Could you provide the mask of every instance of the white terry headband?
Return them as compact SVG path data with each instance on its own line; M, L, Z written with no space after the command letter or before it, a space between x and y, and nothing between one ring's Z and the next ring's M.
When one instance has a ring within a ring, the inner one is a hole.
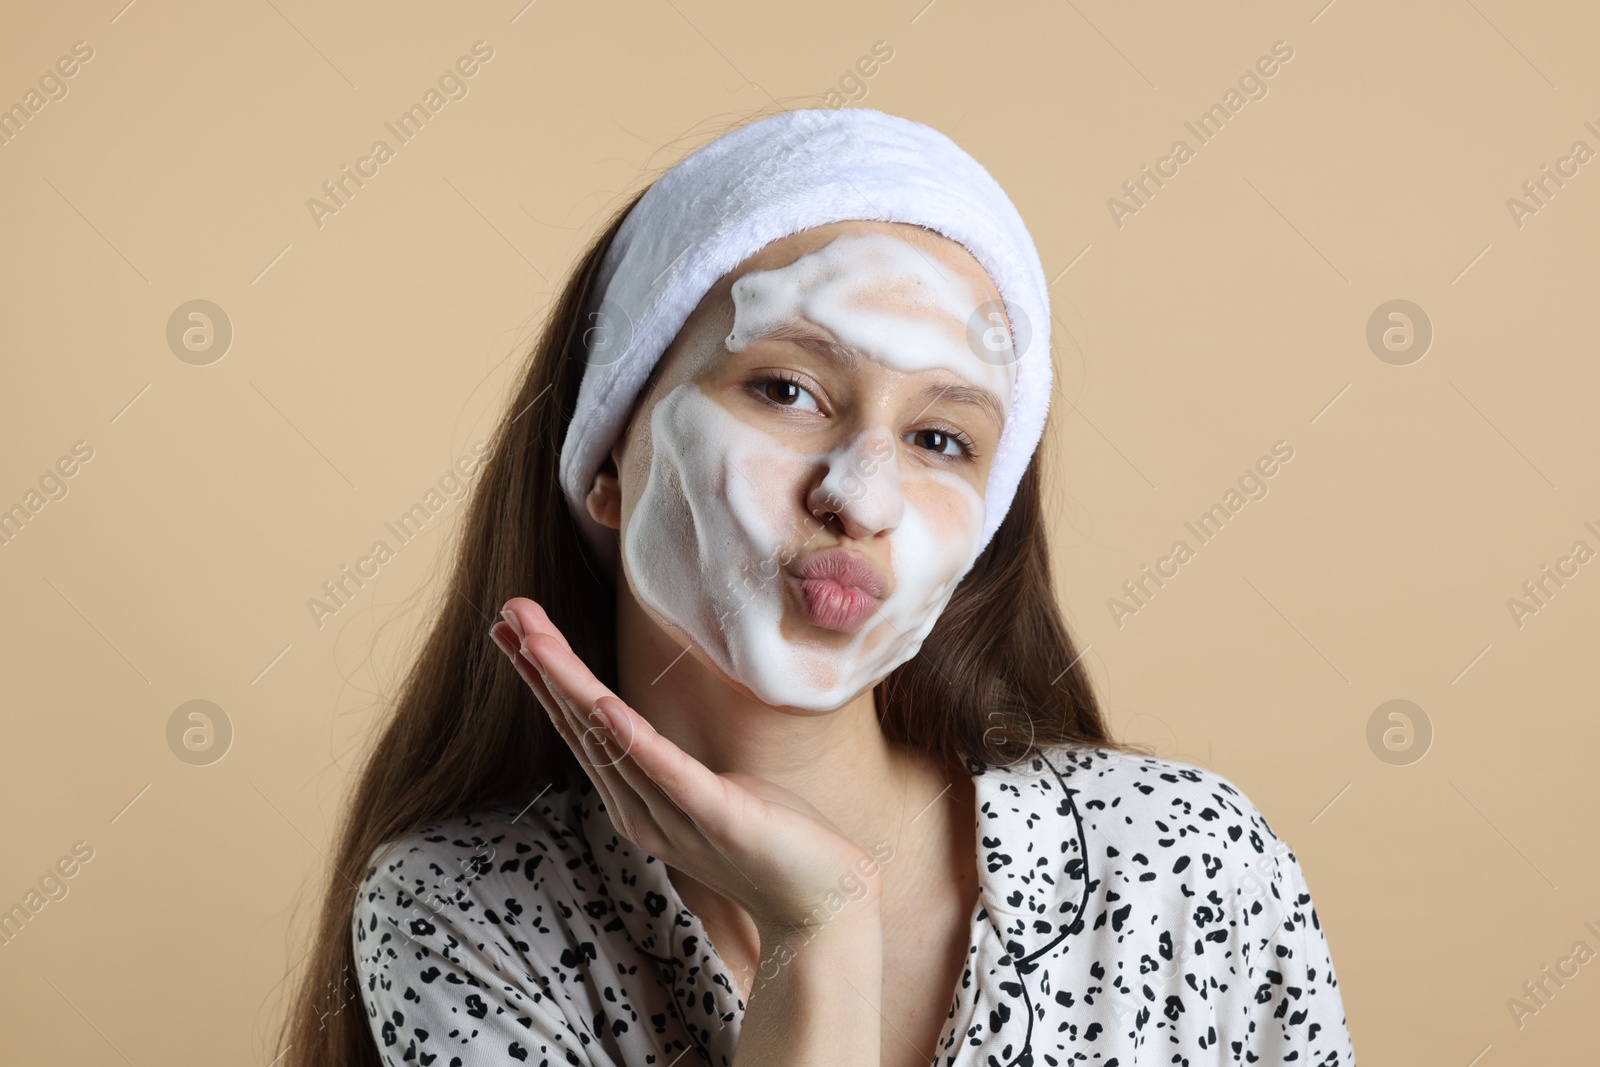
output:
M1048 292L1041 261L1019 212L985 168L943 134L926 125L868 108L794 110L735 129L682 159L651 186L625 219L598 270L596 301L586 310L588 361L560 458L560 481L573 515L596 552L615 569L615 534L590 518L584 502L595 476L626 424L645 380L702 298L724 275L769 243L813 227L853 219L919 224L964 245L989 275L1004 302L1017 364L1012 401L989 472L980 554L999 527L1042 434L1052 388Z

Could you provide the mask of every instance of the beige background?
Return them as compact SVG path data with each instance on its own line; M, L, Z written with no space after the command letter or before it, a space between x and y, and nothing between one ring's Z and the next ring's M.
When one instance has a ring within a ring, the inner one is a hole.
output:
M1594 328L1600 163L1590 162L1519 228L1506 202L1600 123L1593 8L1487 0L1186 5L905 3L748 6L690 0L618 5L508 0L458 5L110 2L7 7L0 36L0 105L17 101L80 39L95 55L0 153L6 230L1 283L0 508L19 502L78 440L94 455L0 552L4 807L0 905L9 909L79 840L95 855L0 953L0 1059L7 1063L266 1064L328 836L363 745L441 586L435 570L461 508L453 503L321 629L305 605L438 481L491 427L553 288L604 215L648 177L746 114L818 104L880 40L894 50L856 97L945 131L993 171L1028 220L1053 286L1059 387L1048 433L1060 591L1117 729L1165 756L1209 766L1239 784L1301 856L1339 972L1354 1042L1363 1064L1546 1064L1594 1060L1600 964L1589 963L1519 1028L1506 1002L1600 927L1600 861L1596 854L1594 647L1600 628L1600 562L1590 562L1519 629L1506 602L1580 540L1600 551ZM468 86L319 230L305 202L355 160L477 40L495 50ZM1118 626L1106 604L1280 439L1295 456L1144 608ZM1436 331L1425 357L1404 367L1380 361L1364 339L1369 315L1392 298L1418 303ZM179 361L165 339L168 316L192 298L219 304L236 331L225 357L205 367ZM1391 698L1417 703L1435 732L1424 760L1391 766L1368 747L1367 719ZM222 761L189 766L168 749L167 720L195 698L222 707L235 735ZM1185 129L1280 39L1295 53L1213 141L1201 147ZM1196 156L1119 229L1106 202L1182 136Z

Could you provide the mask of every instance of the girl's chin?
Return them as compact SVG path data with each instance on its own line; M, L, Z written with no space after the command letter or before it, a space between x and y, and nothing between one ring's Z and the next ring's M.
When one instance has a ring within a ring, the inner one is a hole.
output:
M823 715L836 711L865 694L869 696L879 680L875 680L854 694L836 703L807 700L804 695L789 691L780 693L759 691L746 681L729 673L716 659L706 653L699 644L685 639L681 633L674 633L679 646L705 667L707 671L730 689L747 699L764 705L776 712L804 717ZM811 645L809 650L827 655L827 650Z
M837 710L871 691L882 678L866 683L851 695L841 699L808 696L789 683L800 671L827 670L837 678L850 676L852 664L842 661L842 652L870 622L860 622L852 634L815 625L810 619L802 593L791 586L784 595L778 633L764 629L748 645L741 638L737 650L726 627L717 629L711 636L715 646L711 652L682 626L645 605L644 612L660 631L659 650L652 658L659 663L652 685L671 684L673 674L685 668L681 659L691 656L710 674L739 695L789 715L814 716ZM771 670L771 655L762 653L777 644L788 664L775 670L781 690L763 686L759 677L742 678L727 669L738 661L753 662ZM833 687L819 684L812 692L820 694L830 691Z

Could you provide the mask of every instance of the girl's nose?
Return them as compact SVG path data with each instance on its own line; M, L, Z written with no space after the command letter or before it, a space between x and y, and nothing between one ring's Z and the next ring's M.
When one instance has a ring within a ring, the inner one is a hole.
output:
M809 492L807 503L814 515L832 514L838 517L848 537L862 539L898 527L904 511L904 501L894 437L886 427L876 427L856 433L824 458L824 476Z

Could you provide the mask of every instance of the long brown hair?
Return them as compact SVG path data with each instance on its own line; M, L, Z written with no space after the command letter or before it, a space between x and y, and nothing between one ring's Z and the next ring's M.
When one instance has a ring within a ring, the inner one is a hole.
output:
M524 595L539 602L600 680L616 689L614 589L583 541L558 482L558 459L585 367L584 331L600 261L641 192L624 205L580 258L532 349L522 383L494 434L485 468L471 494L444 605L398 693L395 709L366 760L338 827L307 964L295 985L279 1041L283 1067L377 1067L381 1062L359 994L350 926L359 881L376 849L401 835L452 815L529 796L540 783L582 772L532 694L486 634L505 600ZM1015 763L1048 746L1123 747L1112 740L1053 593L1043 517L1039 453L1023 476L1006 519L958 588L918 654L879 683L874 698L887 737L928 753L951 768Z

